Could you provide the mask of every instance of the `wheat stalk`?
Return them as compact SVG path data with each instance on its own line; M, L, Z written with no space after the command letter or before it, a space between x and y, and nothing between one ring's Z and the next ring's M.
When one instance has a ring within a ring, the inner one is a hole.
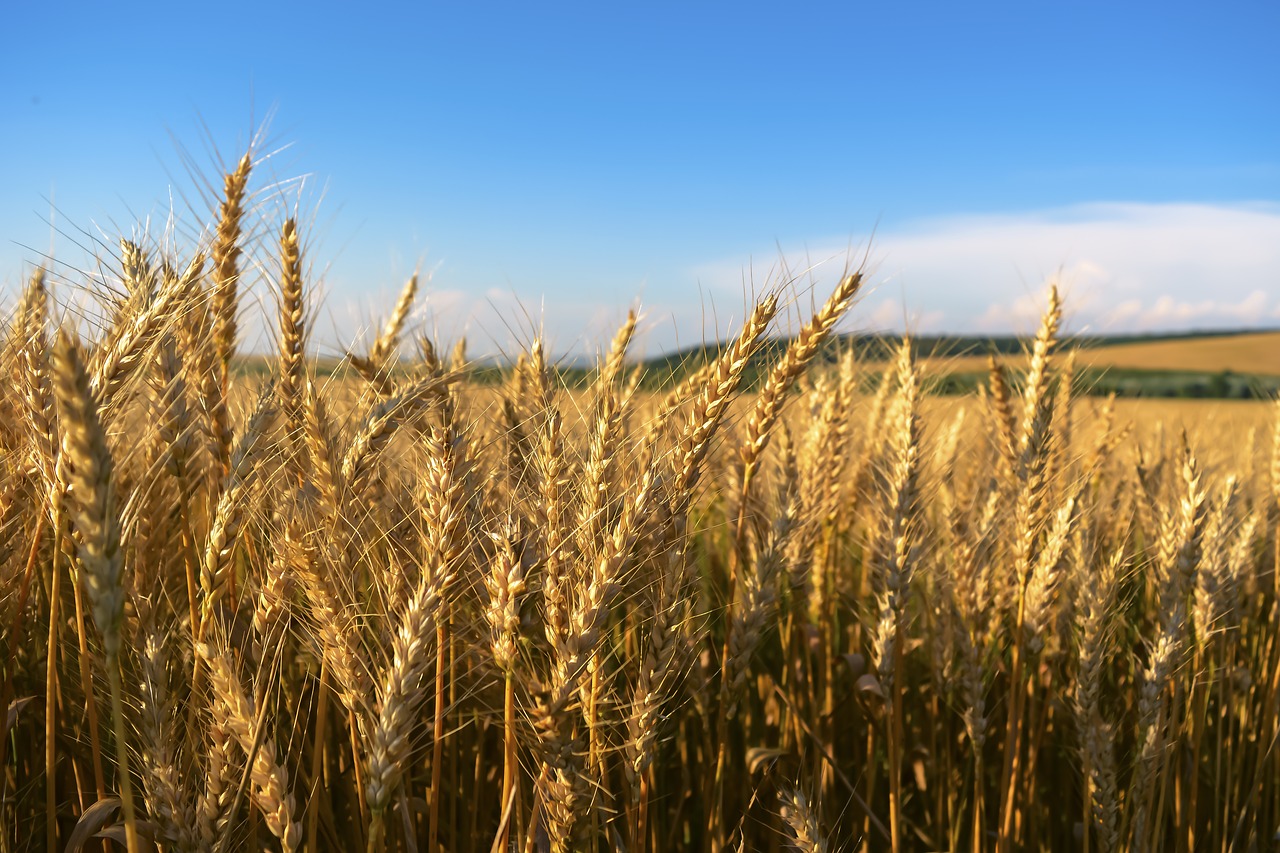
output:
M129 772L120 669L125 597L119 519L116 513L113 477L114 464L99 417L91 382L76 346L65 332L60 332L52 356L54 394L57 399L62 440L61 457L66 461L67 490L71 497L71 518L77 533L77 557L91 605L92 615L102 637L110 685L117 754L119 785L129 853L140 850Z
M220 728L229 733L249 761L249 774L255 801L263 813L268 830L279 840L284 851L291 853L300 847L302 830L301 823L295 820L296 807L294 797L290 790L287 770L277 758L273 737L248 696L225 649L204 643L197 645L197 652L208 666L212 713Z

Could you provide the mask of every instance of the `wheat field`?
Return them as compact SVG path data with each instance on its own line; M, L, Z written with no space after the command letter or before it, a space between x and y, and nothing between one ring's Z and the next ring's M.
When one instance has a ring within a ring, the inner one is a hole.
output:
M1094 346L1079 351L1080 367L1132 369L1158 371L1231 372L1241 374L1280 375L1280 331L1259 332L1193 336L1183 339L1157 340ZM985 368L985 357L962 355L935 360L934 366L960 372L979 370ZM1025 361L1012 360L1025 366Z
M586 388L569 389L540 339L531 340L494 387L477 385L463 343L447 350L408 327L419 284L411 279L374 340L346 358L351 378L317 376L309 342L315 312L299 228L248 203L252 158L232 169L203 250L185 258L144 241L121 240L107 277L68 284L37 270L7 317L0 398L0 706L8 710L0 753L0 851L81 850L656 851L1275 850L1280 829L1280 539L1280 406L1255 404L1229 418L1072 396L1073 357L1054 349L1063 310L1055 290L1017 371L993 362L982 394L934 399L908 344L875 366L833 349L835 324L855 307L863 275L850 272L755 384L742 379L779 323L790 281L755 297L737 335L672 386L654 393L628 354L635 314L617 331ZM278 345L266 381L235 373L249 256L268 257Z

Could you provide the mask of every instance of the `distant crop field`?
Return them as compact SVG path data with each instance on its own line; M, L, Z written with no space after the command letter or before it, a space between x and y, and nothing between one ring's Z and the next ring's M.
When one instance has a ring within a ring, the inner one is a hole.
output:
M1265 333L1215 336L1185 340L1171 340L1098 347L1081 355L1082 364L1099 367L1119 367L1152 370L1216 372L1225 371L1246 374L1280 375L1280 331Z
M1105 368L1120 368L1151 371L1216 373L1226 371L1242 374L1280 375L1280 331L1251 334L1227 334L1090 347L1079 351L1078 360L1082 367ZM957 372L982 370L986 364L986 356L962 356L938 360L939 365Z
M627 355L637 318L630 314L595 366L568 375L535 338L512 364L472 364L464 345L436 343L408 328L419 282L410 279L373 341L338 364L316 362L309 346L314 309L296 222L252 219L243 202L254 164L248 155L230 175L208 242L189 257L123 238L107 275L57 288L37 270L6 320L0 392L0 709L0 851L125 850L609 851L1272 850L1280 827L1280 411L1275 401L1140 401L1081 396L1058 349L1063 307L1053 289L1025 358L981 363L972 394L940 396L909 340L875 363L848 349L826 360L836 323L856 306L862 274L845 276L796 336L765 346L781 311L779 292L757 294L742 328L690 369L654 377ZM1235 365L1276 352L1274 336L1083 352L1079 357L1178 367L1184 357ZM240 362L238 327L257 305L276 306L277 353ZM247 254L270 270L270 298L246 298Z

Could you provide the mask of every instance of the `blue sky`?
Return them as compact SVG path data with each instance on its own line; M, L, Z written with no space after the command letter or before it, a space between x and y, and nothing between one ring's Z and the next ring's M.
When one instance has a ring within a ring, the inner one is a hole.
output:
M1049 276L1062 276L1076 328L1101 331L1280 324L1280 6L1274 3L1022 3L747 4L311 4L260 9L248 4L25 4L7 9L0 61L0 275L7 299L50 241L61 263L89 266L83 234L130 232L144 219L158 241L172 209L184 234L199 230L210 210L190 172L215 179L219 159L233 160L272 113L261 154L279 150L254 175L262 215L274 224L296 209L305 221L312 276L324 297L316 342L322 349L346 342L386 310L405 276L418 266L433 273L421 319L447 338L466 332L479 348L505 347L542 323L558 350L596 343L638 298L654 349L703 338L742 314L744 287L766 283L823 263L797 283L799 306L869 246L873 286L847 328L898 327L963 332L1026 329ZM270 345L250 318L247 346ZM254 293L269 306L268 268Z

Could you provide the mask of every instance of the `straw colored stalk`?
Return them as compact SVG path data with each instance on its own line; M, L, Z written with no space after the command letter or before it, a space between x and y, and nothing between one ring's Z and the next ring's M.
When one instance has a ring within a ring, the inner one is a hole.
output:
M899 353L896 375L898 390L881 502L884 512L874 550L879 586L877 620L871 632L871 656L876 665L882 687L887 692L890 716L888 744L890 795L890 827L893 851L898 852L902 844L901 762L903 752L901 667L904 651L907 607L919 546L911 540L918 534L918 480L921 461L919 410L919 378L912 355L910 340L905 337Z
M516 794L515 789L519 768L517 750L517 725L515 701L515 670L518 647L521 601L526 587L524 563L516 549L518 532L514 518L508 516L501 530L489 533L496 549L491 569L483 578L489 597L484 613L490 632L489 641L494 663L503 677L504 689L503 714L503 775L502 802L505 806ZM505 829L499 845L505 850L508 842L509 832Z
M368 839L369 851L383 850L384 815L407 767L414 719L426 693L422 682L431 661L430 642L436 630L445 591L455 576L455 566L442 564L426 571L400 617L392 642L391 657L378 682L376 704L376 717L372 725L368 743L368 773L367 798L372 820Z
M650 589L653 599L652 613L645 632L647 640L635 685L628 722L627 755L624 770L630 789L630 801L634 816L630 849L641 851L647 848L650 777L650 767L655 759L665 715L692 651L692 643L688 633L690 603L687 579L688 558L678 546L670 549L661 559L666 563Z
M371 820L368 844L370 851L382 849L385 842L384 814L407 766L413 724L427 692L423 681L432 661L431 640L435 634L438 653L447 604L446 593L459 571L467 540L461 531L463 491L455 470L452 450L429 433L423 437L427 447L429 472L424 510L424 544L428 563L400 618L392 640L391 656L378 678L374 717L367 738L368 783L366 793ZM440 701L444 675L437 666L437 724L434 728L437 739L442 737L443 706ZM433 762L432 802L439 802L440 782L435 773L440 764L438 751ZM432 819L432 835L436 830L436 821Z
M436 633L435 702L432 732L432 768L428 822L428 848L435 849L439 831L439 808L443 792L442 775L444 770L443 751L445 735L446 691L449 673L448 658L451 649L449 601L442 593L460 571L459 563L470 543L464 523L465 483L460 474L460 454L450 420L451 407L447 405L441 415L447 424L438 430L425 432L422 439L427 452L426 489L421 509L424 521L422 539L427 561L445 576L441 581L442 612L433 616Z
M77 348L65 332L60 332L53 350L53 387L58 406L62 442L61 455L66 467L71 519L77 532L77 556L95 624L101 634L110 685L117 754L117 776L125 822L128 853L140 851L129 770L120 667L125 597L119 521L115 506L113 475L114 464L99 417L89 378Z
M1158 632L1151 644L1150 656L1143 670L1138 695L1139 748L1128 799L1132 803L1131 842L1137 850L1149 849L1160 826L1152 814L1153 778L1164 750L1166 733L1175 734L1166 715L1170 711L1168 690L1173 674L1181 667L1190 627L1185 599L1194 588L1201 557L1201 543L1206 517L1205 496L1196 459L1183 435L1181 475L1182 492L1176 508L1165 520L1158 545L1160 590Z
M670 506L671 515L677 525L682 525L690 507L710 444L739 385L749 360L758 350L760 339L778 312L778 300L776 294L768 294L757 302L734 343L714 362L702 389L695 398L684 432L677 445L680 459ZM726 830L723 811L724 774L727 758L728 718L722 714L717 721L717 763L713 783L710 825L713 849L723 849ZM727 677L730 653L727 635L722 649L720 693L723 705L730 686ZM731 601L734 594L731 577L729 595Z
M594 389L594 405L589 426L588 453L581 479L581 497L578 503L575 543L577 556L586 557L599 553L603 545L605 515L612 510L610 495L620 435L630 396L620 397L617 382L626 352L636 326L636 315L632 310L614 336L608 355L600 366ZM594 652L589 665L590 678L583 680L582 701L589 739L588 764L599 777L608 777L605 739L608 727L601 719L605 682L600 655ZM609 810L607 803L602 809Z
M1027 651L1024 640L1027 588L1036 564L1037 546L1043 523L1043 504L1048 491L1045 474L1052 448L1054 398L1049 392L1049 360L1055 344L1062 317L1062 307L1057 288L1050 288L1049 301L1034 342L1023 398L1023 409L1016 443L1012 477L1004 478L1014 493L1013 547L1016 579L1014 626L1015 630L1010 669L1010 685L1018 685L1012 689L1005 740L1005 758L1001 776L1000 803L1001 820L996 843L997 853L1005 853L1013 842L1015 802L1020 782L1024 691L1022 685Z
M33 273L23 295L14 324L18 334L10 343L18 347L18 384L23 396L22 415L30 437L33 462L40 475L56 541L61 539L63 487L56 471L57 459L56 408L49 374L49 347L47 334L48 298L43 267ZM51 568L49 631L46 664L46 695L51 695L56 686L56 650L58 639L58 593L60 586L56 557ZM12 660L21 635L20 627L41 541L43 526L39 526L32 540L27 568L23 575L13 627L5 646L6 661ZM57 703L46 701L46 775L52 779L51 769L56 766ZM50 782L46 787L49 838L56 838L56 786ZM0 687L0 708L8 708L13 692L14 666L6 665L3 683ZM91 728L96 782L100 790L104 790L95 723ZM5 766L9 740L0 737L0 768ZM0 778L0 799L4 796L8 778ZM16 503L6 496L5 518Z
M1078 666L1072 699L1083 760L1085 827L1083 848L1088 853L1094 834L1100 848L1105 851L1117 850L1119 838L1118 811L1119 807L1112 725L1104 719L1101 704L1103 677L1111 649L1111 622L1117 583L1125 560L1124 548L1117 548L1103 565L1097 576L1080 578L1081 598L1077 608L1079 623Z
M581 781L572 716L567 711L572 699L580 690L583 676L596 652L624 571L639 536L653 496L657 478L654 464L646 465L601 556L592 563L585 587L573 601L564 638L553 646L554 657L548 693L535 710L534 723L543 751L538 781L543 798L544 813L553 850L560 851L569 848L578 814Z
M1275 543L1275 551L1272 569L1275 598L1280 601L1280 400L1277 401L1274 407L1275 412L1273 430L1273 444L1270 465L1270 481L1273 504L1278 517L1276 528Z

